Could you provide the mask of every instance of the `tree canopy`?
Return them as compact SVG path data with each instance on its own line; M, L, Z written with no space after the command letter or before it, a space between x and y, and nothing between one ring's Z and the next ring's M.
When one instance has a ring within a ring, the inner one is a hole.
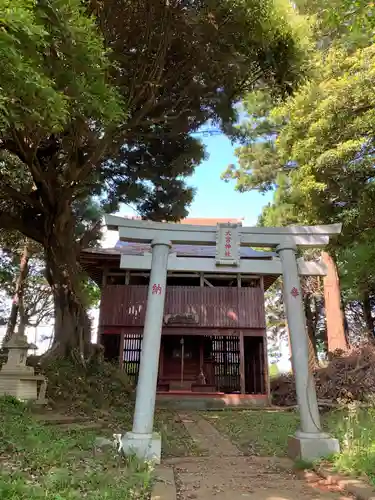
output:
M346 245L345 260L349 266L350 252L357 258L357 249L365 255L373 241L375 188L373 168L374 150L374 101L371 89L374 84L375 46L370 46L351 53L344 49L331 48L320 60L320 75L300 87L297 93L284 104L269 108L266 118L259 118L253 114L251 120L259 120L259 126L245 125L252 128L253 140L238 150L240 169L230 169L226 175L236 177L239 190L254 189L265 190L278 187L274 203L266 209L263 218L277 217L279 223L320 223L343 222L343 233L340 244ZM358 279L371 279L365 259L360 259L363 263L362 272L353 265L352 270ZM355 237L355 248L350 246Z
M238 132L243 141L236 153L239 161L239 166L230 165L223 175L224 179L235 179L238 191L254 189L263 191L274 190L274 200L264 209L259 221L262 225L311 224L343 222L343 233L332 249L339 265L345 294L348 299L368 297L375 289L374 275L371 271L374 261L373 249L375 240L374 223L375 180L374 175L374 101L372 89L374 85L375 51L373 43L375 31L373 6L367 2L335 2L328 4L318 1L297 2L300 8L311 16L317 49L311 59L311 70L308 76L285 101L276 100L269 92L262 89L249 93L244 102L248 117Z
M92 0L84 4L79 0L0 0L3 29L0 34L0 51L5 68L0 79L2 98L0 126L0 228L18 231L42 245L45 253L48 281L52 288L56 307L55 342L70 346L87 344L89 332L78 277L77 261L80 251L98 236L98 220L90 220L83 235L77 232L77 209L89 198L94 196L103 211L115 211L121 203L133 203L144 217L159 220L177 220L184 216L194 193L185 180L200 162L204 153L201 143L190 135L210 119L230 135L236 119L235 104L244 92L260 85L269 88L272 95L288 95L303 73L305 57L309 44L303 19L297 15L286 0L222 0L161 2L154 0L110 0L103 2Z

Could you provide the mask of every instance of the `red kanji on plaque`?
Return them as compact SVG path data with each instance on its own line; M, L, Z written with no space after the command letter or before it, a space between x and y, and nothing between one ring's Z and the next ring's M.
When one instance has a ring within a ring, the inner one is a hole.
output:
M299 292L297 288L295 287L293 287L290 293L291 293L291 294L295 299L298 295L299 297Z
M161 295L162 291L162 288L160 284L154 284L152 287L152 294L157 294Z
M231 253L230 249L232 248L232 235L231 231L227 230L225 234L225 247L224 245L225 251L225 257L231 257Z

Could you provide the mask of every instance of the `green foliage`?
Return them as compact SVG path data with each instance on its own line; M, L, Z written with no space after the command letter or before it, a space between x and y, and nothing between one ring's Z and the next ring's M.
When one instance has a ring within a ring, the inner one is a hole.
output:
M97 421L102 424L105 420L104 428L118 432L118 429L131 428L134 409L133 387L125 373L119 367L106 362L100 362L93 358L83 366L81 360L77 363L71 358L57 360L41 367L48 380L47 396L53 408L65 414L84 416L92 423ZM155 409L155 429L162 435L162 453L164 457L199 455L202 451L192 439L183 424L172 411Z
M0 475L0 497L5 500L39 500L43 498L77 500L85 496L98 500L104 498L110 500L138 498L143 499L149 498L153 477L152 471L148 465L140 464L134 460L126 464L124 460L112 450L97 455L93 454L95 436L94 432L87 430L71 431L61 430L53 426L45 426L33 418L29 410L14 398L0 398L0 451L2 459L2 467Z
M338 262L340 271L341 283L346 295L346 300L362 298L364 294L370 290L375 290L375 275L374 271L375 253L375 233L372 229L364 232L351 243L347 245L338 251Z
M339 412L332 413L329 423L329 427L341 441L341 452L339 455L332 457L332 462L336 470L350 475L357 476L362 475L366 477L370 480L371 484L375 486L375 427L374 423L375 411L374 407L364 409L353 403L346 409Z
M360 296L375 286L371 271L373 259L372 242L375 238L374 227L375 186L373 173L374 145L374 99L372 89L375 83L375 49L373 44L374 26L373 6L367 2L334 2L330 4L308 0L297 3L301 10L312 16L318 50L312 58L310 78L304 81L292 96L283 102L277 101L262 90L249 94L243 103L250 118L241 126L240 132L243 142L236 152L239 160L238 167L231 165L223 175L224 179L235 179L238 191L254 189L264 192L273 188L275 193L273 202L264 209L259 221L260 225L314 224L342 222L344 231L334 244L334 249L343 277L343 284L351 298Z
M358 227L368 227L373 216L372 212L374 189L372 166L373 149L372 138L374 127L373 113L374 101L370 88L374 83L375 48L371 46L356 51L352 56L343 50L332 49L320 61L320 78L301 87L297 95L274 113L289 119L277 138L278 156L281 165L287 166L290 161L297 166L289 175L290 182L289 193L311 220L340 221L344 223L346 233L353 234Z
M19 0L12 2L0 0L0 11L4 28L0 38L0 55L4 56L6 69L0 77L3 99L0 113L0 228L17 231L41 244L45 252L47 276L61 310L54 327L61 334L60 345L64 345L63 336L78 340L84 331L84 346L89 337L82 305L82 287L77 261L81 250L94 242L98 236L98 224L87 211L88 219L79 216L80 206L95 200L103 212L115 212L121 203L132 204L142 216L155 220L178 220L185 216L195 191L185 182L204 157L203 145L190 134L209 121L219 126L229 135L233 134L236 117L235 105L244 92L258 86L267 87L272 95L288 95L304 74L306 55L310 48L307 25L286 0L214 0L210 2L160 2L156 0L111 0L104 2L72 0Z
M49 133L61 130L73 116L88 116L95 120L104 118L109 122L118 120L122 113L118 98L114 90L106 82L105 75L108 65L103 44L95 29L94 21L85 15L80 0L59 1L11 0L1 0L0 7L2 29L0 35L0 52L2 63L0 114L0 129L4 130L10 127L20 130L32 130L36 127Z
M122 405L130 405L129 396L133 389L126 374L116 366L105 362L98 362L95 358L85 365L74 362L72 358L53 361L42 368L44 373L48 379L48 397L56 404L63 403L66 408L80 408L84 409L91 408L104 408L119 407Z
M297 5L300 11L311 16L314 22L315 34L320 46L325 47L338 41L349 48L368 45L374 41L375 30L374 7L373 1L365 0L334 0L328 3L321 0L297 0Z
M88 3L93 17L87 15L79 0L40 2L17 0L17 23L22 23L31 43L18 43L17 30L12 31L13 11L4 0L4 22L12 36L3 51L11 54L15 51L19 59L25 62L41 81L40 91L32 101L26 97L35 94L28 87L29 77L12 61L12 81L8 86L21 98L7 112L2 149L9 154L0 172L8 184L3 203L3 227L19 227L32 238L41 241L45 238L45 210L52 214L58 198L66 200L65 211L75 202L97 194L105 211L114 211L120 202L135 203L142 215L160 219L179 219L186 214L185 207L191 202L193 191L185 185L183 178L190 175L202 159L202 145L189 135L208 120L221 124L230 133L236 115L233 105L244 90L260 81L274 92L288 93L300 77L308 42L303 21L285 0L221 0L209 5L153 4L140 0L130 8L125 2ZM20 185L9 177L8 162L20 162L30 178L30 185ZM12 204L21 198L24 206L11 209ZM29 155L25 155L25 144L33 144ZM62 208L59 204L56 212L60 217ZM25 110L17 106L22 100ZM96 31L95 22L103 38Z
M277 378L279 374L279 370L276 363L274 363L269 365L269 374L270 378Z
M101 297L101 293L99 288L95 282L88 278L83 277L82 282L82 291L84 299L85 304L87 308L94 308L98 306Z

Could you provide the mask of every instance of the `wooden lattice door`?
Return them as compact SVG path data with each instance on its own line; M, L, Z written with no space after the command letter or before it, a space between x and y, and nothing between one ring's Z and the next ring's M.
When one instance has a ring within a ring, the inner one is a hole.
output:
M212 336L212 352L214 364L214 369L215 383L218 390L227 393L240 393L240 351L239 336Z
M142 334L125 334L124 339L123 366L126 373L131 381L135 386L138 380L138 379L142 346Z

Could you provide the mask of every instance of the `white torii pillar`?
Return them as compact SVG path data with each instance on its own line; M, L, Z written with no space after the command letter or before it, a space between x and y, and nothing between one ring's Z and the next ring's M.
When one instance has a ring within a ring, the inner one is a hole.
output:
M169 251L172 245L169 240L158 238L151 241L152 253L151 270L150 274L142 348L139 373L136 394L136 400L132 431L125 434L122 438L122 449L126 455L134 454L141 460L151 460L160 464L161 456L161 435L153 431L153 427L157 384L160 347L164 309Z
M296 256L296 247L293 242L289 243L286 242L278 246L276 250L282 262L283 276L283 293L289 331L292 352L293 366L300 417L300 428L295 434L289 438L288 453L291 458L298 458L309 461L339 452L339 444L338 440L322 432L314 378L309 368L308 343L306 328L306 322L302 299L302 294Z

